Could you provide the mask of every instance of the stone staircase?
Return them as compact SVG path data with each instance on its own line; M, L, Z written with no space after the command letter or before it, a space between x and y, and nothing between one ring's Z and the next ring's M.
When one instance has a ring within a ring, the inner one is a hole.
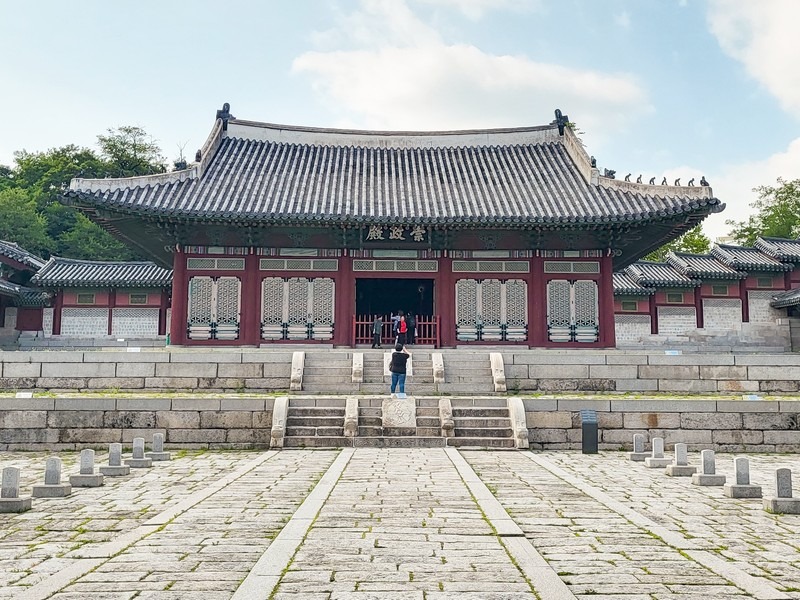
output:
M446 394L473 394L490 395L495 393L488 351L473 351L459 350L455 352L443 352L445 383L439 385L439 392Z
M509 412L504 399L453 399L454 436L443 438L439 414L438 399L422 398L416 400L416 427L384 427L380 398L360 398L357 436L349 437L344 436L345 398L313 398L291 399L288 409L284 441L284 448L339 447L456 447L506 449L515 448Z
M303 391L310 393L347 394L357 392L357 384L352 383L352 351L329 351L305 352L305 365L303 377Z

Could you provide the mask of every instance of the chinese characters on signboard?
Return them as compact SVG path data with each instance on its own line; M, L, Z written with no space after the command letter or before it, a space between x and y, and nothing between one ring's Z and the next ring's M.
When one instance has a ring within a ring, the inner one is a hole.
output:
M367 230L365 236L365 241L395 241L418 242L425 242L428 233L425 228L418 225L411 226L395 225L386 226L380 225L371 225Z

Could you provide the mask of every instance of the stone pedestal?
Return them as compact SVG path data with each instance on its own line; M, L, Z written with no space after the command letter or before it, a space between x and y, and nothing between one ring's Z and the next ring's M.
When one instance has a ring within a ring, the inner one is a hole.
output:
M725 484L723 487L723 492L725 496L732 498L762 498L762 490L761 486L750 484Z
M669 464L666 468L666 475L674 477L688 477L692 476L696 474L697 468L694 466L687 465L683 465Z
M153 462L151 458L131 458L124 461L127 466L131 468L147 468L152 467L152 462Z
M57 484L41 484L32 486L32 497L39 498L55 498L66 497L70 495L72 490L71 484L67 483L59 483Z
M104 476L101 474L78 474L70 476L70 484L74 487L99 487L103 485Z
M650 457L650 452L634 452L628 452L628 457L630 461L639 462L644 462L646 458Z
M726 475L714 474L694 473L691 482L693 485L706 486L724 486L726 479Z
M32 508L32 499L29 495L28 497L8 498L0 498L0 513L19 513L27 511Z
M146 457L150 459L154 462L165 461L171 461L171 453L166 451L158 452L152 451L154 452L147 452Z
M764 510L770 513L781 514L800 514L800 498L793 498L775 497L771 496L763 498L762 502Z
M651 456L644 459L645 467L652 468L664 468L671 464L672 460L669 458L655 458Z
M130 467L123 465L104 465L99 467L99 470L102 475L112 477L121 476L125 476L130 474Z

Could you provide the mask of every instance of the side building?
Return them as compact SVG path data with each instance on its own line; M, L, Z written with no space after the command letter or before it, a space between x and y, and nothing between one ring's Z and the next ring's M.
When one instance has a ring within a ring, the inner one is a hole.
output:
M559 110L553 123L539 127L439 132L352 131L278 125L235 119L225 104L194 164L181 172L134 178L72 181L65 198L114 235L163 267L173 269L170 341L178 345L260 345L276 342L331 343L348 347L369 341L372 318L404 312L414 316L418 342L448 347L463 344L522 344L533 347L615 347L614 272L694 227L707 216L724 208L708 186L644 185L601 175Z

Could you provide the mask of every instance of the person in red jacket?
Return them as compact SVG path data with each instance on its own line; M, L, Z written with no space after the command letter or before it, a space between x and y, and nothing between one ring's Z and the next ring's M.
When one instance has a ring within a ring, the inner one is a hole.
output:
M404 315L401 315L398 324L398 331L396 343L405 346L407 339L408 326Z

